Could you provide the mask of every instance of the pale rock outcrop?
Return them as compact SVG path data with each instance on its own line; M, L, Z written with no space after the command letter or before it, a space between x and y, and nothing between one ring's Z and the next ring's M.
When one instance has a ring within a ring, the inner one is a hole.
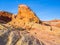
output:
M45 44L41 41L40 41L36 38L30 34L26 31L23 31L16 29L7 28L7 31L6 29L2 30L1 28L0 33L0 45L42 45Z

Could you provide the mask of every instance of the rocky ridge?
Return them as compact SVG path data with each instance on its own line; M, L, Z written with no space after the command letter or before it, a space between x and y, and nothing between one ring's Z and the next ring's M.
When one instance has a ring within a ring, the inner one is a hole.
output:
M7 23L11 21L12 19L12 13L11 13L4 11L0 11L0 23ZM8 19L8 20L7 21L7 19Z
M55 25L56 21L50 21L48 22L46 21L45 22L40 20L32 10L27 6L26 5L19 5L19 7L18 7L18 13L15 16L14 14L8 13L7 12L2 12L2 14L0 13L0 20L2 20L0 21L0 45L60 45L60 27L58 27ZM49 23L49 22L53 22L54 25L51 24L51 23ZM3 21L3 23L1 23L1 21ZM2 15L3 17L1 17ZM4 17L6 17L4 18ZM2 18L2 19L1 19ZM5 20L4 19L5 19ZM59 22L59 21L58 21ZM6 22L6 23L5 23ZM58 23L57 23L58 24ZM55 26L54 25L55 25Z

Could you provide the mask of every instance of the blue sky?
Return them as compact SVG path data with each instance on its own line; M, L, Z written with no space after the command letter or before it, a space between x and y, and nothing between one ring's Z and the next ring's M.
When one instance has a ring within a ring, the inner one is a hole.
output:
M33 11L34 12L35 12L38 17L42 20L49 20L56 19L60 19L60 0L0 0L0 10L7 11L12 13L17 14L18 10L18 5L21 4L25 4L29 6Z

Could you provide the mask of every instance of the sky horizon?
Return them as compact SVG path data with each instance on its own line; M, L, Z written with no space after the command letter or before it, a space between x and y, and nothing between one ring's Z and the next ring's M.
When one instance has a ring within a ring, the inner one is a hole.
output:
M18 10L18 5L20 4L24 4L30 7L33 11L33 13L34 11L36 15L42 20L47 20L60 19L60 1L58 0L0 0L0 12L1 10L10 12L14 14L17 14Z

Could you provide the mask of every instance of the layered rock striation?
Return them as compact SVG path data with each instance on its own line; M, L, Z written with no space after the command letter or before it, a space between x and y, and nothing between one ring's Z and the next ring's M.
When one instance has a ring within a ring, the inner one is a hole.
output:
M2 11L0 13L0 45L60 45L60 26L59 28L60 21L57 20L53 21L41 21L36 15L28 6L24 5L20 4L22 5L19 5L18 9L18 13L16 15L8 12ZM59 26L56 26L57 25Z

